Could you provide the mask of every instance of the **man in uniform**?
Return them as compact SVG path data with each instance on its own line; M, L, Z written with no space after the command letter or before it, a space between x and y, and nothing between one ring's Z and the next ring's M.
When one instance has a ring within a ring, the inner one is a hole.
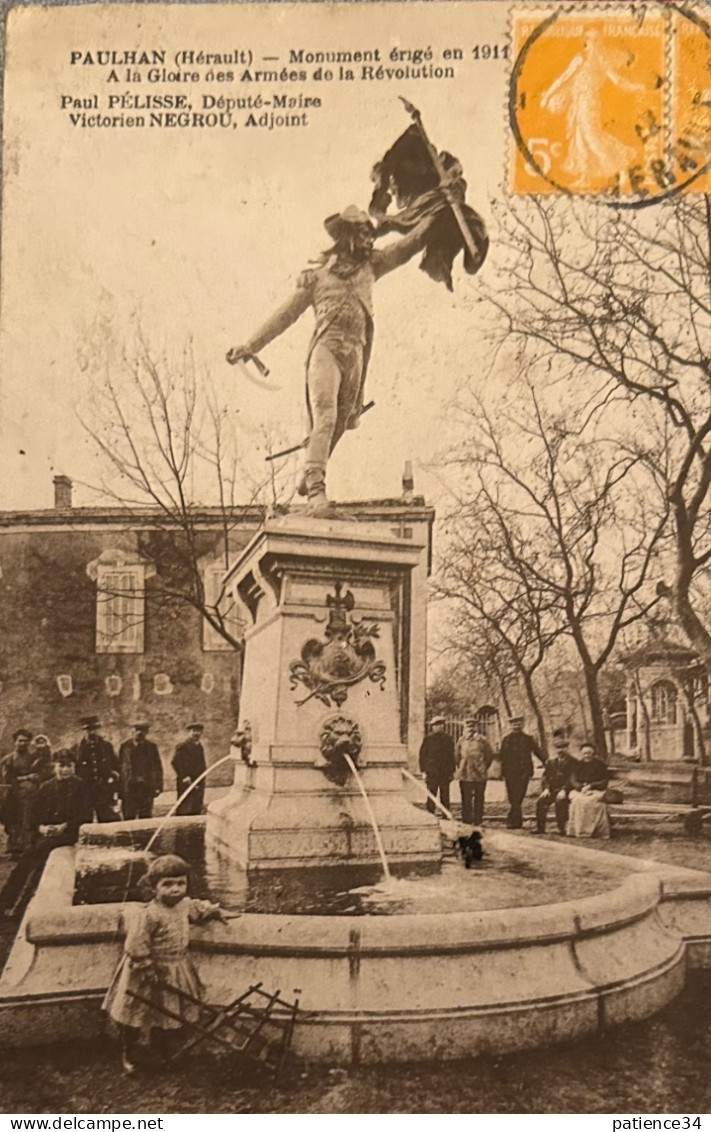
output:
M97 822L109 822L119 820L117 809L117 800L119 776L119 767L117 758L112 744L101 735L99 719L94 715L81 718L84 735L74 749L76 760L76 773L87 785Z
M571 777L577 761L569 754L569 743L564 727L553 730L552 741L553 750L545 764L541 781L542 789L536 803L536 833L541 834L545 833L547 813L550 806L554 805L557 825L560 834L565 836L569 806L569 795L571 787Z
M419 752L419 760L420 770L424 773L427 789L432 797L427 799L427 809L433 814L436 808L434 800L438 794L443 807L450 809L450 785L455 769L455 755L454 740L445 732L445 719L441 715L431 719L431 731L424 739Z
M127 820L152 817L154 800L163 790L163 771L157 744L147 739L150 724L140 721L133 724L133 736L121 744L119 751L120 791L122 802L123 818Z
M34 820L38 833L38 841L24 852L0 892L0 912L10 914L26 903L34 889L49 855L56 847L76 844L81 824L92 821L92 804L86 784L75 773L75 756L73 751L61 749L53 756L54 777L40 786L35 802Z
M509 723L511 730L502 740L500 751L500 757L509 805L509 811L506 821L507 828L517 829L523 826L522 806L533 771L532 755L545 765L545 761L534 738L523 731L523 716L510 717Z
M205 753L201 740L204 725L192 722L188 727L188 738L177 745L172 762L176 775L177 796L180 797L188 788L206 769ZM202 814L205 786L204 778L185 798L176 811L177 816L198 815Z

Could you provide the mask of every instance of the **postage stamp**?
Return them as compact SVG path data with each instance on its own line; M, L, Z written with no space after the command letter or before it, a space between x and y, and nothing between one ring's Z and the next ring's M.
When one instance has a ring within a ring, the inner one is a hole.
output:
M702 20L675 12L672 18L675 32L671 46L672 88L676 94L673 104L673 127L677 163L684 174L694 171L693 190L697 192L708 192L711 185L711 172L704 167L711 142L711 53L709 49L709 29Z
M516 11L512 26L513 67L509 95L509 121L512 137L509 155L508 186L513 193L592 195L643 205L679 191L704 191L708 184L708 143L711 127L711 26L695 12L647 4L637 10L580 6L580 10L563 12L547 9Z

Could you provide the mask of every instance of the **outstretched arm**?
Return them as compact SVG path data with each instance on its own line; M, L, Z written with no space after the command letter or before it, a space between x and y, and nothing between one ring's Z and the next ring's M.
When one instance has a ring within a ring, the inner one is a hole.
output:
M373 252L372 262L375 278L378 279L405 263L424 247L429 230L441 214L436 212L422 220L411 232L394 243L382 249L378 249Z
M258 354L261 349L273 341L298 320L311 303L311 292L309 286L299 286L290 298L276 310L273 314L244 345L231 349L226 356L231 365L237 362L246 354Z

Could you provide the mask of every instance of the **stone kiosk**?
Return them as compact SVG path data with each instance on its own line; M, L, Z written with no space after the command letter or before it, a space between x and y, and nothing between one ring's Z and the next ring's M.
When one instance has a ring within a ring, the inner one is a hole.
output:
M379 524L290 516L266 522L235 563L229 582L248 619L240 725L250 739L249 763L238 765L232 792L209 807L206 838L220 853L249 871L334 865L377 865L380 859L368 805L344 756L348 755L359 771L390 865L437 868L442 857L438 821L408 802L401 768L407 767L407 751L402 739L396 635L404 585L426 547L392 534Z

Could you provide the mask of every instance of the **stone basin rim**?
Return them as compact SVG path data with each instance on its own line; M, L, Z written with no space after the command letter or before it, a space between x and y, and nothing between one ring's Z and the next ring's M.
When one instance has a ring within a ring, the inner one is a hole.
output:
M215 924L202 928L192 944L197 950L242 951L265 953L343 954L353 951L353 933L358 933L360 954L411 954L539 944L598 934L642 920L664 897L673 899L673 893L663 894L660 876L634 873L611 890L572 901L527 906L427 914L329 916L287 915L244 912L229 925ZM48 946L90 939L97 942L123 937L123 911L141 906L135 902L69 906L59 911L30 915L26 927L27 942Z
M711 958L711 879L702 873L646 862L630 862L630 872L611 873L612 888L591 896L546 905L400 916L285 916L248 912L230 924L211 924L196 931L192 943L200 957L211 1002L222 1003L233 998L235 982L246 985L262 978L276 986L298 988L304 1011L295 1031L295 1055L309 1061L343 1065L412 1061L509 1052L573 1040L655 1012L681 991L688 967L708 966ZM103 1035L105 1023L99 1007L121 951L121 914L126 904L72 906L74 854L68 847L52 853L43 882L52 899L47 913L26 915L30 940L21 932L0 985L0 1036L10 1044L40 1045L44 1036ZM596 851L570 848L582 865L595 862ZM423 977L438 958L436 981ZM94 948L85 959L81 947ZM570 860L558 847L560 861ZM448 1041L440 1044L444 1025Z
M596 1000L617 990L646 983L658 976L674 970L683 959L686 944L682 940L673 954L631 977L627 976L589 985L576 991L566 990L559 993L488 1002L409 1008L388 1006L383 1012L366 1008L301 1010L300 1025L318 1022L381 1022L385 1016L390 1021L415 1019L453 1019L475 1015L496 1016L505 1011L523 1014L539 1009L552 1009L559 1005ZM102 985L87 988L78 993L65 991L45 992L40 996L43 1001L70 1004L79 1001L104 999L106 987ZM0 1009L37 1004L37 996L30 994L15 994L0 1003Z

